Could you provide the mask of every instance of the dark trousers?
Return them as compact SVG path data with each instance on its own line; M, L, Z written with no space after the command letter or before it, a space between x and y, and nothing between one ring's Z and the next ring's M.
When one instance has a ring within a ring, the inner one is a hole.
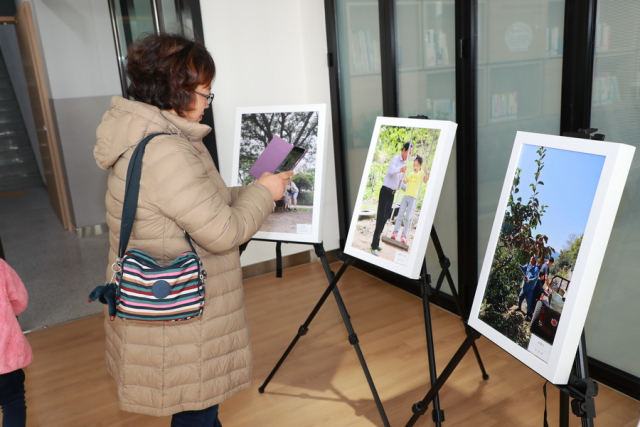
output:
M25 375L23 370L21 369L15 371L0 375L0 405L2 408L3 418L2 427L24 427L26 424L26 414L25 391L24 385Z
M522 302L526 299L527 305L527 310L526 315L531 316L535 307L533 305L533 294L535 286L535 281L533 285L529 282L525 282L520 292L518 302L518 307L521 311L521 306Z
M379 200L377 209L376 224L372 241L371 246L372 249L376 249L380 247L380 238L386 222L390 218L395 191L387 187L382 186L379 193Z
M218 418L218 411L219 405L216 405L202 410L194 411L185 411L174 414L172 417L171 427L222 427L222 426Z

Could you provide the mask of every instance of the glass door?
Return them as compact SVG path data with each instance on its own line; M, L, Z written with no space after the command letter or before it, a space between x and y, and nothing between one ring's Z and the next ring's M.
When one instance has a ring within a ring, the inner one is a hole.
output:
M194 36L192 9L190 2L183 0L109 0L109 5L114 35L123 95L127 96L128 81L124 71L126 57L129 45L143 34L165 32L181 34L190 37Z

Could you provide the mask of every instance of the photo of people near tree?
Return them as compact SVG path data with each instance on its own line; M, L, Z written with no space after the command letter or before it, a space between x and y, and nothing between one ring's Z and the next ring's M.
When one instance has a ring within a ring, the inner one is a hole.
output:
M509 339L545 361L555 337L566 300L579 289L580 283L572 283L572 276L604 164L605 156L560 149L524 144L520 153L518 164L514 175L479 313L478 318ZM544 342L532 339L532 334ZM541 345L548 348L540 350Z
M256 237L266 238L273 237L273 233L280 233L307 236L313 234L319 220L318 200L315 194L321 190L322 183L317 178L322 178L316 169L323 155L324 139L324 106L278 107L262 107L238 109L239 123L236 138L239 139L237 178L239 184L250 185L256 178L250 171L267 146L275 141L286 146L292 146L304 153L293 169L294 174L281 199L275 202L272 213L264 223ZM280 166L287 166L295 151L285 158Z
M424 197L441 130L436 129L383 125L380 129L363 196L360 202L360 212L352 245L355 248L369 253L376 257L401 264L406 258L405 254L411 251L421 210L425 202Z

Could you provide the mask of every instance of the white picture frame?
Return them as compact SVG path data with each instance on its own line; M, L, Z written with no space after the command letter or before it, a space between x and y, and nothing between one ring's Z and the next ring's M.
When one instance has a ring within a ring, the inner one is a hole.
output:
M514 144L468 322L476 330L546 379L555 384L567 385L610 234L631 164L635 148L624 144L522 132L518 132ZM543 258L556 255L551 268L550 282L539 300L531 299L532 315L525 316L511 306L517 293L516 305L529 304L528 293L523 291L522 302L517 289L532 282L524 278L527 272L536 274L534 264L539 266ZM519 268L523 276L517 276L515 266L532 255L536 256L529 267ZM539 212L544 206L539 222L527 222L522 218L533 218L531 207ZM517 322L522 317L522 325Z
M296 243L318 243L322 241L321 233L325 175L326 167L326 104L241 107L236 108L236 116L231 185L249 185L255 178L249 175L248 171L270 140L270 135L277 135L291 144L304 147L307 151L294 170L293 180L302 173L306 174L311 182L311 188L299 188L298 200L306 200L304 205L298 205L290 211L284 210L280 207L280 201L274 205L274 211L252 239L259 240L266 240ZM251 130L251 124L257 120L261 121L259 126L256 122L255 129ZM305 193L314 193L308 200L303 198Z
M345 246L344 253L376 265L403 276L417 280L424 259L437 206L454 140L457 124L449 121L401 118L377 117ZM391 221L384 221L386 225L381 234L380 243L381 251L371 251L377 222L380 192L394 157L401 156L403 144L411 140L414 147L404 162L408 166L405 172L408 179L416 160L415 154L422 156L423 164L419 169L427 168L426 184L422 181L415 202L415 209L404 209L404 212L410 212L404 245L399 244L405 231L404 225L400 225L395 239L391 239L392 233L401 212L404 197L408 195L399 188L394 195ZM390 138L398 138L394 143Z

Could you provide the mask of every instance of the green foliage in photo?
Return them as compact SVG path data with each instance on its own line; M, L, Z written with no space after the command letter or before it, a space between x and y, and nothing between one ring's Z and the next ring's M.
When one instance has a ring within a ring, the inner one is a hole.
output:
M569 279L572 271L574 270L578 254L580 249L584 234L579 235L581 236L570 235L564 248L560 252L550 269L550 273L553 277L557 275Z
M297 199L297 205L313 206L314 196L314 191L300 191L298 196Z
M239 173L239 181L244 185L250 184L255 178L247 172L272 139L276 135L293 145L301 147L306 150L304 157L295 169L297 173L306 173L310 170L315 170L315 160L317 153L318 117L318 111L303 111L299 112L276 112L243 114L241 121L241 133Z
M298 174L292 177L291 179L296 185L300 191L306 190L307 191L312 191L314 188L314 175L309 173L303 174Z
M533 255L540 261L555 251L548 243L548 236L536 233L536 229L542 222L542 218L548 207L540 202L538 189L545 184L541 179L546 149L542 147L537 151L538 157L535 161L537 168L531 183L526 186L530 189L530 195L523 199L521 191L521 169L517 168L513 181L490 273L479 318L518 344L526 348L530 337L529 328L523 326L522 317L510 310L517 302L524 276L519 266L527 264Z
M373 209L377 206L379 193L390 162L396 156L400 154L405 143L412 142L412 151L406 161L407 171L413 170L414 160L418 154L423 158L423 167L426 163L429 172L433 162L440 133L440 129L429 129L393 126L381 126L376 148L367 179L367 183L362 202L362 209ZM421 209L424 193L426 189L426 184L422 184L418 199L417 210ZM401 189L395 196L400 201L404 193Z

